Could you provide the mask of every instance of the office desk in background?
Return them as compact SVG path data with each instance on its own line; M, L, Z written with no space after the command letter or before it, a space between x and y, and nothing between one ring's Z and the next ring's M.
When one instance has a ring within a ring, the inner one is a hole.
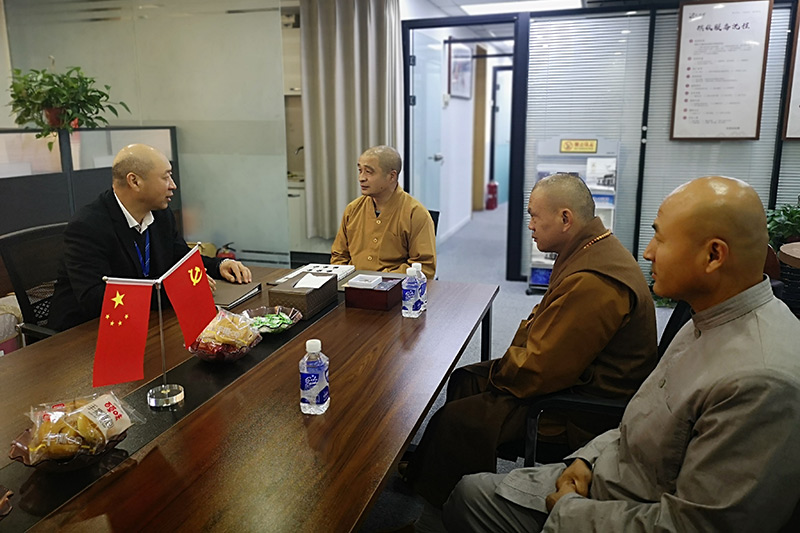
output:
M486 317L499 287L431 281L429 310L418 320L403 319L399 313L362 310L340 305L211 396L209 400L142 446L116 468L37 524L36 529L104 524L116 530L143 529L203 530L214 529L350 531L355 528L380 491L386 476L400 458L479 323ZM298 363L307 338L320 338L331 361L331 407L323 416L303 416L299 411ZM203 380L214 380L214 368L205 365L184 384L188 398ZM148 351L158 343L157 333L148 342ZM183 367L196 361L181 363L176 355L171 363ZM61 351L59 343L39 352ZM169 352L181 344L173 340ZM172 336L181 337L175 324ZM250 299L242 308L256 304Z

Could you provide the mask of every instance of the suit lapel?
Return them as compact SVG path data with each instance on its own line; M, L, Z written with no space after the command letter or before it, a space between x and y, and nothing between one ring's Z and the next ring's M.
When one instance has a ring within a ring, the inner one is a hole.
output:
M112 226L115 234L120 243L126 257L130 261L133 271L138 273L137 277L141 277L141 265L136 250L134 241L131 236L131 229L128 225L124 215L114 195L113 190L108 190L104 196L104 202L112 220Z

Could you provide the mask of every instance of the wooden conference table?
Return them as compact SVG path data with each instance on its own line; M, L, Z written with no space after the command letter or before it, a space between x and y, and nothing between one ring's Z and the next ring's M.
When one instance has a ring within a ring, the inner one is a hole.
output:
M3 458L0 481L18 491L8 480L22 477L22 491L10 499L15 508L0 524L1 531L17 522L13 515L34 516L35 529L48 530L64 527L79 530L163 530L354 531L383 486L383 482L404 451L480 322L486 321L498 287L431 280L429 309L419 320L402 319L398 307L386 313L336 306L316 321L302 322L285 333L268 337L241 361L223 367L197 361L183 348L174 315L167 313L165 332L170 380L186 387L187 404L173 411L155 412L142 405L149 380L160 374L160 354L157 328L151 328L146 353L144 381L110 387L148 418L151 436L129 436L119 447L129 445L130 455L102 477L85 482L86 488L39 521L35 500L48 492L62 492L66 474L46 475ZM7 443L29 424L22 414L33 404L91 392L91 368L97 322L93 321L0 359L0 383L2 387L0 437ZM331 405L321 417L300 414L298 364L308 338L319 338L330 361ZM265 304L266 292L242 304L238 310ZM190 407L192 397L205 391L208 398ZM284 343L287 336L302 325L300 332Z

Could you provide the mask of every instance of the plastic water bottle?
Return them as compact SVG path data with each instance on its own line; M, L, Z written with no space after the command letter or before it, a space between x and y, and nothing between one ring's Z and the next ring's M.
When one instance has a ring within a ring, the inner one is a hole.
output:
M419 287L419 296L422 302L421 310L426 312L428 299L427 290L427 278L422 269L421 263L415 263L412 263L412 267L417 270L417 279Z
M406 277L402 282L402 316L409 318L418 318L421 313L422 302L419 296L419 284L417 278L417 272L415 268L409 267L406 272Z
M330 403L328 382L329 358L321 352L321 341L317 339L311 339L306 342L306 353L299 363L301 396L300 405L302 413L317 415L325 413Z

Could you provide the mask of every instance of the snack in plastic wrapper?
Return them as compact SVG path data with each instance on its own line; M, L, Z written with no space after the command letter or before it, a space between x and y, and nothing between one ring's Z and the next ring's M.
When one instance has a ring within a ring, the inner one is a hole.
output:
M241 358L263 339L256 329L252 327L250 319L244 316L227 311L223 309L219 309L217 316L211 321L191 345L188 350L201 359L208 361L234 361Z
M268 307L263 306L243 311L243 315L251 320L251 327L255 328L261 333L279 333L288 329L302 319L302 313L298 310L294 308L280 306L274 307Z
M10 457L20 461L29 466L35 466L45 461L70 462L82 455L96 456L112 448L125 437L125 432L134 423L144 423L145 419L112 392L108 392L55 403L42 404L32 407L28 415L33 423L33 428L27 430L13 441Z

